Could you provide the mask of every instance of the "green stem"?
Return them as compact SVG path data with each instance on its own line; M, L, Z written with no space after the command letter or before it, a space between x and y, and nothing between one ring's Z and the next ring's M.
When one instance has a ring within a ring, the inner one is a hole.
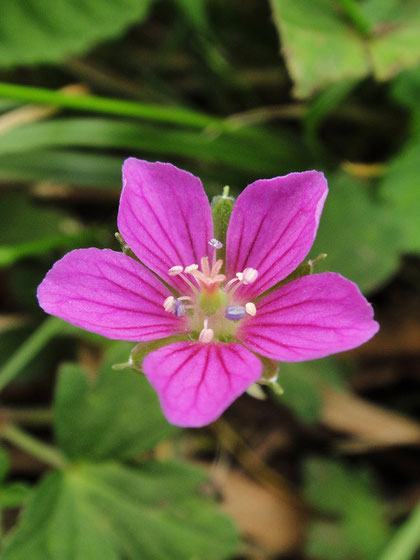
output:
M420 544L420 501L414 509L409 517L397 532L390 542L383 554L380 556L379 560L412 560Z
M189 126L199 128L204 128L208 126L224 127L223 119L216 118L203 113L179 107L149 104L131 101L88 95L75 94L45 89L0 82L0 98L5 98L44 105L44 104L82 111L89 111L144 119L154 121Z
M365 15L355 0L338 0L340 5L354 25L361 33L365 35L369 34L371 27L371 23Z
M0 370L0 391L20 373L20 372L40 350L44 347L46 343L62 329L62 322L52 316L44 321L44 323L28 337L25 341L10 357Z
M64 456L55 448L47 444L42 442L13 424L7 424L2 427L0 435L1 437L45 463L55 468L62 469L68 464Z
M0 418L4 419L8 422L33 426L43 426L52 424L53 414L51 408L27 408L29 409L22 408L18 409L6 408L0 408Z

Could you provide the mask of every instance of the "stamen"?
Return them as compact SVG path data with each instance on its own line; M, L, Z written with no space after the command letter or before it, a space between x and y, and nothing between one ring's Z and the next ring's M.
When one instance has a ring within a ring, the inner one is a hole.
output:
M181 265L177 265L172 267L168 270L168 274L171 276L176 276L180 274L184 271L184 269Z
M186 308L183 302L178 299L175 301L174 312L175 316L180 317L182 317L186 315Z
M255 316L256 314L256 307L254 303L252 302L248 302L245 306L246 313L252 316Z
M246 312L245 307L238 305L232 305L227 307L225 313L225 317L229 320L236 321L241 319L246 316Z
M212 259L212 267L214 268L216 261L216 254L217 250L222 248L224 244L215 238L212 238L208 243L210 246L214 248Z
M246 267L242 274L242 281L244 285L246 285L252 283L257 279L258 275L258 270L255 269L250 267Z
M208 327L208 319L204 319L204 327L200 333L199 337L199 341L204 344L210 343L213 339L214 335L214 333L213 329L209 328Z
M239 281L239 279L237 278L233 278L228 282L224 288L226 293L229 289L234 283Z
M198 295L198 291L196 286L183 274L184 270L184 269L181 265L177 265L172 267L168 270L168 274L171 276L178 276L184 280L186 284L190 287L195 294ZM198 265L189 265L185 270L189 269L193 271L195 270L194 266L198 268Z
M172 313L174 312L175 304L175 298L172 296L170 296L166 298L163 305L166 312Z
M214 238L212 238L208 243L208 244L216 249L216 250L219 249L223 248L223 243L218 240Z
M186 267L185 267L184 271L186 274L190 274L194 271L198 269L198 264L192 264Z

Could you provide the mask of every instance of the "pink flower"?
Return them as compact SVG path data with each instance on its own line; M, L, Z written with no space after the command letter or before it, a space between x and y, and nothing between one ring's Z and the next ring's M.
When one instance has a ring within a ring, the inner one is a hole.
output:
M324 273L304 276L278 287L266 295L259 297L294 271L307 255L314 241L327 191L327 183L322 173L311 171L257 181L247 187L237 200L230 219L226 242L226 268L215 256L222 243L213 238L213 224L210 206L200 181L197 177L170 164L151 163L131 158L123 166L123 186L118 217L119 231L140 262L122 253L92 248L72 251L54 265L38 288L39 303L44 310L75 325L109 338L140 342L180 335L181 340L164 345L148 354L143 363L143 372L158 393L163 411L170 422L182 426L203 426L218 418L228 406L261 376L263 368L259 355L275 360L291 362L319 358L356 347L371 338L379 328L373 317L372 309L355 284L335 273Z

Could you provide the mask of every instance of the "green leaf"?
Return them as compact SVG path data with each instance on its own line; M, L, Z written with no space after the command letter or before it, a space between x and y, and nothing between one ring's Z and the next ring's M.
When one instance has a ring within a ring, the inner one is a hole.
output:
M156 395L144 376L130 370L112 371L112 364L127 361L132 344L116 344L107 352L104 363L99 372L96 381L90 384L87 375L77 364L64 365L60 371L55 400L55 431L60 446L70 459L86 458L97 461L108 458L124 460L151 449L163 438L173 433L175 429L167 423L161 412Z
M357 180L344 173L340 173L329 177L329 191L316 240L311 255L314 257L320 253L327 253L328 257L319 267L340 273L357 283L362 291L371 291L386 281L396 270L399 262L401 229L399 221L395 219L391 209L379 201L375 200L370 183Z
M289 71L295 84L294 92L297 97L306 97L329 84L349 79L359 79L373 73L378 80L386 80L396 75L402 70L416 66L420 60L420 43L418 39L420 31L420 4L415 0L403 0L379 3L375 0L362 3L354 0L301 0L297 3L293 0L271 0L276 24L281 36L282 48Z
M25 484L21 482L14 482L9 484L4 482L5 479L9 470L9 460L5 451L0 448L0 510L18 506L27 498L29 491L29 487Z
M198 558L205 560L220 560L231 557L237 546L236 533L229 519L217 511L212 500L199 496L198 488L205 480L202 473L194 468L175 463L149 462L135 469L112 463L75 466L64 472L57 472L47 475L32 495L20 524L7 543L2 558L6 560L117 560L123 558L130 560L186 560Z
M8 266L25 257L40 254L45 254L49 251L59 248L75 248L85 244L94 237L90 233L82 229L82 226L59 211L34 204L23 194L11 194L2 196L2 203L0 207L0 267Z
M361 78L369 72L369 66L364 47L357 32L349 25L332 0L298 0L271 0L276 25L281 35L282 49L291 76L295 84L294 93L299 98L306 97L329 84L343 80Z
M322 411L322 386L328 384L340 388L344 388L345 386L343 366L331 358L327 358L320 360L297 363L281 363L279 372L278 381L284 392L282 395L275 397L276 401L289 407L303 422L310 423L317 422Z
M253 173L278 173L279 166L286 168L300 157L300 151L291 135L274 134L261 130L238 130L229 134L221 133L217 135L187 130L107 119L95 118L73 118L71 119L57 119L44 122L30 123L11 130L0 136L0 174L2 158L6 155L12 155L27 151L42 150L48 148L108 148L151 152L157 154L192 158Z
M406 252L420 252L420 161L419 157L420 149L420 133L418 136L411 139L399 154L390 162L385 175L380 185L380 192L384 200L388 205L394 219L401 226L400 241L402 249Z
M379 80L387 80L398 74L401 70L416 66L420 61L420 3L416 0L401 0L389 9L385 19L377 21L377 32L368 43L375 77Z
M376 560L389 539L391 532L385 519L383 504L377 495L374 482L370 474L365 471L353 471L348 469L336 462L324 460L310 460L305 467L305 494L309 502L323 513L336 516L337 522L316 521L309 532L307 543L307 551L312 557L330 560L353 558L359 558L365 560Z
M1 180L28 181L55 181L78 186L111 187L119 190L121 182L121 157L88 153L82 153L74 151L55 150L47 151L38 150L29 152L17 153L0 156L0 176Z
M56 62L68 56L85 52L99 42L119 35L130 25L146 17L151 0L2 0L2 16L0 20L0 35L2 39L0 46L0 66L6 67L18 65Z

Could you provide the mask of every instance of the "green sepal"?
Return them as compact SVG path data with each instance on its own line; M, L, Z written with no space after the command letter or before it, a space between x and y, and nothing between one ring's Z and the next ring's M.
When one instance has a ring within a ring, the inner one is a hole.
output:
M119 244L120 244L122 252L126 255L137 260L139 260L138 259L134 253L126 243L122 236L118 231L114 235Z
M124 369L124 366L142 374L142 365L145 358L149 353L167 345L180 341L185 341L187 337L180 335L176 336L173 336L153 341L140 342L131 350L127 364L115 364L112 369Z
M303 262L290 274L284 279L277 283L266 291L258 296L254 301L258 301L267 295L273 292L282 286L292 281L304 276L309 275L313 273L317 265L322 262L326 259L327 255L326 253L321 253L314 259L310 259L307 261Z
M229 196L229 187L225 185L222 195L214 197L211 204L214 226L214 237L223 244L222 248L218 250L217 254L218 258L223 260L225 263L226 249L226 236L230 218L235 201L233 197Z
M258 356L263 365L263 370L260 379L258 380L258 384L268 386L275 394L280 395L284 394L284 390L278 382L279 366L278 362L271 359L263 356Z

